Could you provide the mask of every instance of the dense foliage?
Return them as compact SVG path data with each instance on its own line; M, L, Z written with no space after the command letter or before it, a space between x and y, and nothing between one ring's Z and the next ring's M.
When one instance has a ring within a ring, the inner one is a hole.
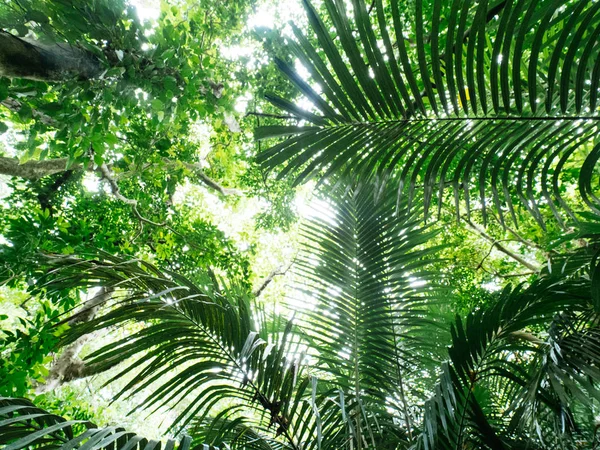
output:
M155 449L223 448L242 449L596 449L600 398L600 201L598 193L600 58L600 3L580 0L373 0L301 0L306 20L251 31L244 23L257 1L164 1L156 21L140 20L133 6L120 0L6 0L0 4L0 151L0 173L10 177L0 219L0 280L3 284L0 344L0 441L6 448ZM104 391L135 420L120 416L107 422L77 395L83 381L98 398ZM139 417L162 417L169 427L162 441L127 430L140 424ZM291 206L306 192L295 188L314 179L311 207L297 217ZM269 273L263 266L276 253L287 256ZM240 46L260 43L249 57ZM265 295L277 276L285 281ZM242 100L253 108L240 117Z

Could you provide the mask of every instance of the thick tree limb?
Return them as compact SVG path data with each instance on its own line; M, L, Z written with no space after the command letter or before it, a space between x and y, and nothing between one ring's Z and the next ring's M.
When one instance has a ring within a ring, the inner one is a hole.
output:
M54 119L46 114L36 109L32 109L32 116L44 124L44 125L54 127L58 127L58 122ZM17 115L22 106L18 100L12 98L8 98L3 100L0 104L8 109Z
M79 48L65 44L46 45L35 41L23 39L4 31L0 30L0 76L5 76L11 78L22 78L45 81L64 81L70 79L88 79L100 76L103 70L99 60L91 53Z
M91 375L85 364L78 356L82 348L92 337L89 333L81 337L65 349L62 353L54 362L49 372L49 375L44 383L37 386L36 393L42 393L50 391L58 387L64 383ZM87 301L79 311L72 316L68 323L74 325L92 320L95 316L100 307L110 299L114 289L112 288L101 287L99 291L94 297Z
M539 272L540 268L524 259L524 258L508 249L497 240L478 227L468 219L464 219L468 226L483 238L489 242L499 251L503 253L527 268L534 272Z
M69 170L83 170L83 166L79 165L73 165L67 169L68 158L60 158L35 161L31 160L21 164L18 159L14 158L0 156L0 175L5 175L35 180ZM204 173L203 169L195 164L182 162L183 166L199 179L203 184L224 196L233 195L241 196L243 193L237 189L225 188ZM110 181L111 179L115 184L117 179L126 177L128 173L112 174L107 178L101 168L94 168L90 166L86 169L91 172L96 172L104 176L111 185L111 189L115 187ZM181 162L164 159L163 161L167 168L175 167Z
M31 160L21 164L17 158L0 157L0 174L5 175L35 180L44 177L67 171L68 158L61 158L36 161ZM68 169L78 169L82 166L76 166L75 167L71 167Z

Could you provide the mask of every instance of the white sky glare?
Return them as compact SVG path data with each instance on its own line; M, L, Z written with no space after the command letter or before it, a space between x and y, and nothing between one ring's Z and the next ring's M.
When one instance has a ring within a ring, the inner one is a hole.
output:
M277 24L282 25L290 21L297 23L301 23L305 22L305 14L300 2L301 1L295 0L282 1L276 2L267 0L260 3L255 9L254 13L250 14L246 24L249 29L261 27L266 28L272 28ZM285 28L283 34L287 34Z
M281 1L266 0L259 3L256 7L254 12L250 14L246 24L247 28L251 29L259 27L272 28L277 24L284 24L289 21L293 21L297 23L305 21L305 15L302 7L300 1L295 0ZM153 21L159 19L161 8L161 0L129 0L129 3L136 8L140 20L145 21Z
M138 16L141 21L154 21L158 19L160 15L160 0L129 0L130 4L131 4L136 8Z

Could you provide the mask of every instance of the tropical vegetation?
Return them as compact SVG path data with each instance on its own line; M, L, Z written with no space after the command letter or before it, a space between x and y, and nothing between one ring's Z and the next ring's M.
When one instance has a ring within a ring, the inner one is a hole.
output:
M594 449L600 445L600 200L598 192L600 59L600 3L581 0L329 0L301 2L306 17L278 27L249 30L242 21L258 4L253 1L213 2L164 1L156 21L139 20L132 5L121 1L17 0L0 2L0 128L5 155L0 157L0 173L11 177L0 220L0 275L7 298L0 305L18 304L27 316L0 315L7 328L0 333L0 442L5 448L152 449ZM98 427L89 406L50 393L91 378L94 396L114 385L112 400L139 421L162 416L169 426L166 436L148 438L129 430L126 417ZM244 246L221 222L220 210L252 216L253 231L243 231ZM285 252L278 237L295 244L273 271L263 267L270 253ZM312 189L310 213L294 212L294 201ZM240 42L261 43L254 57L242 56ZM253 110L240 114L238 99L251 99ZM223 48L237 48L239 55L228 60ZM85 187L96 179L95 193Z

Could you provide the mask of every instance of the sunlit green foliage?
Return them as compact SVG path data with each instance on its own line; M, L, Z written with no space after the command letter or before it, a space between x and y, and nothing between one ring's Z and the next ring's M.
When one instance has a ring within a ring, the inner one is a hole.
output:
M600 3L575 0L442 0L426 1L301 0L307 20L248 31L244 23L255 1L164 1L157 21L139 21L132 6L119 0L72 2L64 0L0 1L0 37L73 46L102 67L102 74L63 75L64 79L0 78L1 172L12 177L0 208L0 281L10 287L0 305L11 305L0 317L0 444L9 448L152 449L431 450L501 449L572 450L600 446L597 421L600 411L600 202L597 191L600 66ZM127 430L147 420L148 440ZM30 402L21 398L73 381ZM80 368L74 376L59 371L61 364ZM103 406L108 394L121 416Z

